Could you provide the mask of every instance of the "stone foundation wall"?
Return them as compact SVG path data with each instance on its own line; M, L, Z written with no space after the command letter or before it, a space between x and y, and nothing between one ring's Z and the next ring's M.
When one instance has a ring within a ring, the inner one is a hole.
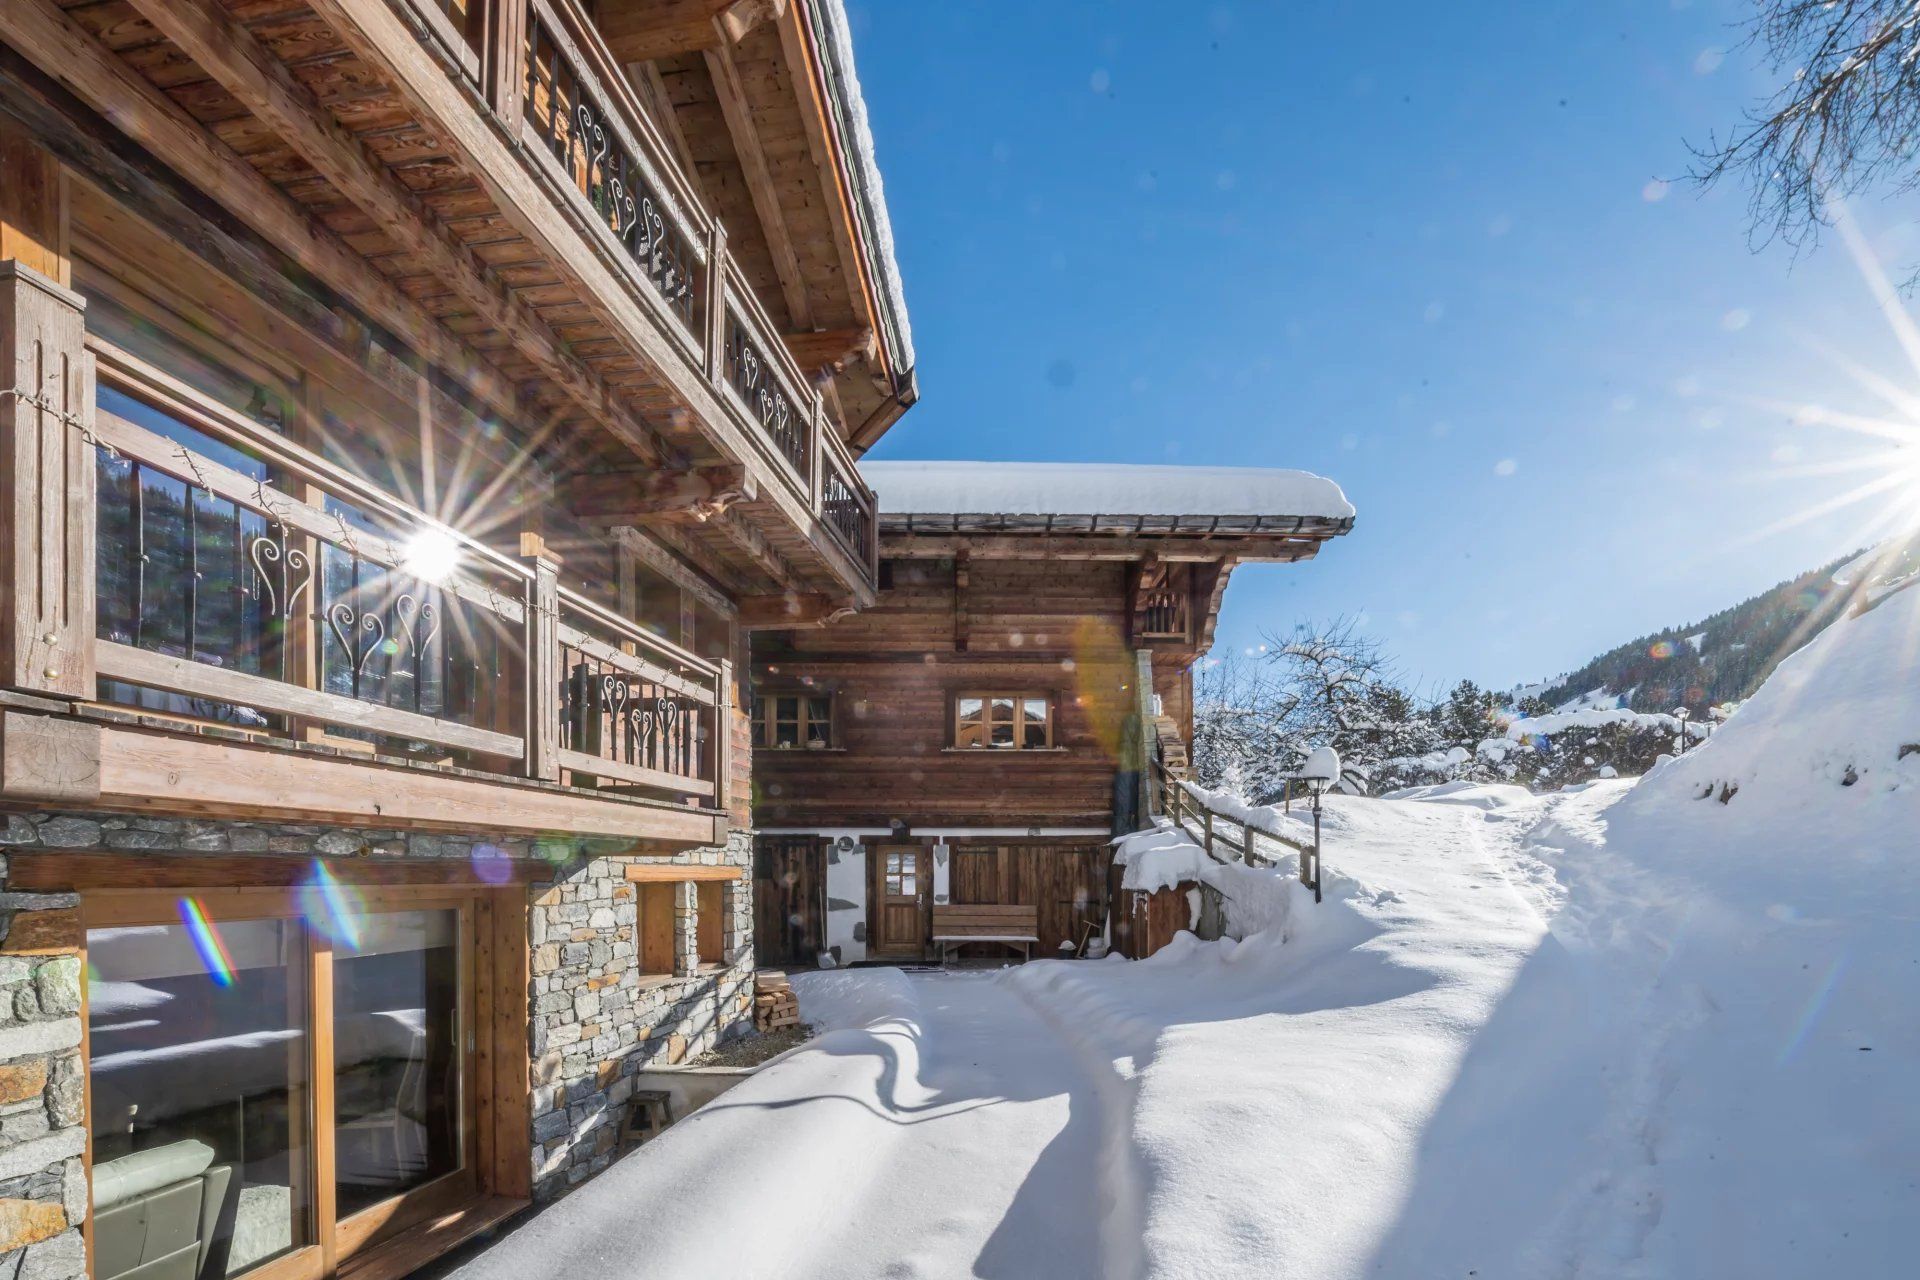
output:
M672 859L679 864L739 866L743 877L722 885L722 964L698 968L696 896L692 883L676 883L674 973L665 976L640 973L636 886L625 879L625 867L638 859L604 855L565 870L554 885L536 892L531 916L534 1189L536 1199L549 1200L608 1167L618 1155L618 1134L638 1069L688 1060L751 1026L752 972L751 834L736 830L725 848L698 850Z
M80 1057L81 963L77 900L73 895L8 892L5 857L0 855L0 1275L13 1280L69 1280L84 1274L86 1263L81 1228L87 1209L84 1112L84 1065Z
M553 868L551 878L529 886L530 991L528 1047L533 1063L532 1129L536 1196L550 1200L612 1163L633 1073L644 1065L683 1061L751 1024L752 929L750 833L736 831L726 847L691 851L672 860L683 864L740 866L743 878L722 887L724 964L698 967L696 897L690 884L678 886L674 975L644 977L639 973L635 886L626 881L622 843L261 823L140 817L86 812L0 813L0 1280L74 1280L86 1272L81 1232L87 1205L80 1008L82 935L76 894L9 892L6 876L7 857L36 852L112 851L179 857L227 854L472 860L481 882L498 859L541 859Z

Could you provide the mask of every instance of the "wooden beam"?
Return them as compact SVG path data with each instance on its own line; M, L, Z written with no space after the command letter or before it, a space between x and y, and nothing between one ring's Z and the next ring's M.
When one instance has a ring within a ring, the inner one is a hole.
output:
M817 171L839 262L855 314L867 316L869 327L880 333L878 298L868 278L859 243L849 188L843 180L843 161L829 124L803 5L795 4L776 23L812 161ZM886 369L891 372L891 353L884 352Z
M533 835L560 833L629 839L666 850L711 845L715 815L685 807L626 798L602 798L556 788L401 767L267 745L239 744L217 739L104 724L100 726L99 796L90 805L110 810L271 821L322 822L387 829L472 830L496 829Z
M757 488L743 466L730 465L685 471L657 470L606 472L573 476L562 482L557 495L574 515L591 523L632 525L663 514L686 513L703 520L718 514L733 502L754 496Z
M838 375L856 358L873 359L878 352L873 330L865 327L791 333L784 336L785 343L797 364L810 376L824 371Z
M702 573L683 561L651 538L648 533L626 526L616 526L611 533L621 548L675 585L691 593L705 606L725 618L733 615L735 606L733 598Z
M523 409L512 383L472 348L456 338L311 214L271 183L110 50L46 0L9 0L0 38L218 204L240 218L294 262L442 369L458 372L475 395L495 411L518 422Z
M741 628L748 631L811 628L822 626L856 612L849 602L817 593L809 594L786 593L781 595L748 597L739 601L738 622Z
M58 160L13 122L0 119L0 260L13 259L63 286L71 286L66 183Z
M651 432L621 404L601 378L569 352L543 319L508 290L360 140L340 126L316 98L253 33L216 6L179 4L176 0L130 0L132 7L274 131L386 235L454 290L476 315L504 334L573 401L643 458L656 462L662 454Z
M0 795L10 800L63 805L91 804L100 795L100 768L101 738L99 726L70 718L41 716L9 710L0 712Z
M760 138L759 132L748 105L746 92L728 45L722 44L704 51L704 57L733 147L766 242L792 327L809 330L814 322L798 258Z
M481 879L470 859L370 858L366 856L304 857L195 854L192 858L171 855L146 856L130 853L55 853L36 850L10 858L9 888L33 892L259 887L294 887L310 881L317 862L339 883L358 886L449 886L494 889L501 881ZM553 864L541 859L500 859L488 871L514 884L541 882L552 876Z
M221 667L102 639L96 642L98 673L103 677L201 699L286 714L322 723L517 760L525 748L520 737L336 694L317 688L304 688L232 668Z
M1147 538L1122 535L1055 536L927 535L882 535L883 558L922 559L952 559L964 553L978 559L1021 559L1071 561L1138 561L1154 555L1163 561L1203 563L1228 558L1243 562L1293 562L1314 557L1321 540L1192 540L1190 544L1178 539Z
M779 16L786 9L786 0L603 0L596 13L600 30L610 49L622 62L638 62L719 47L739 40L761 21Z
M789 561L771 545L765 535L757 528L738 518L738 507L725 512L706 523L720 532L762 572L783 590L798 590L800 579Z
M663 78L655 61L629 63L626 70L637 97L673 148L689 186L704 203L706 196L699 172L679 117Z
M742 879L744 874L741 867L681 864L645 863L629 863L623 872L627 881L633 883L724 882Z

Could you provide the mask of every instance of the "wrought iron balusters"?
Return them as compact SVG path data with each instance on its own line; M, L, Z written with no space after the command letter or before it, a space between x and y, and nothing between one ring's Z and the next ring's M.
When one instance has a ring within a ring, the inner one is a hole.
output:
M726 375L732 388L746 406L777 451L803 477L807 476L806 418L775 377L770 363L758 348L746 327L730 309L727 316Z
M575 68L562 44L549 33L538 13L530 15L523 109L554 157L663 299L689 328L694 323L694 260L691 239L666 218L664 200L649 188L641 162L629 150L589 80Z

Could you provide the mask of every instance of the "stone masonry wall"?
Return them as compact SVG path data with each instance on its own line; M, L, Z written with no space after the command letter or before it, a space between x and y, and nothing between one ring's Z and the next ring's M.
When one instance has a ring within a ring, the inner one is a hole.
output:
M548 1201L607 1168L618 1155L618 1133L633 1086L632 1075L642 1067L683 1062L751 1026L752 974L751 834L735 830L727 847L694 851L673 860L680 863L740 866L744 876L722 886L722 965L698 971L696 897L692 883L676 884L674 975L643 975L639 968L635 885L624 879L629 857L597 857L563 871L552 886L535 889L531 921L534 1197Z
M8 892L4 856L0 856L0 1276L10 1280L69 1280L84 1274L86 1264L81 1226L86 1214L84 1067L79 1055L81 994L80 935L76 899L73 895Z

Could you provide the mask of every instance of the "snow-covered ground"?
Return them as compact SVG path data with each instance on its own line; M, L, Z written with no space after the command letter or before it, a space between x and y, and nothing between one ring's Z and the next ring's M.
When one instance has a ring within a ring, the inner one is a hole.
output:
M463 1275L774 1276L1784 1277L1912 1275L1920 1231L1920 588L1832 628L1789 661L1711 742L1647 775L1537 798L1517 788L1453 784L1390 800L1333 797L1326 818L1327 901L1317 907L1281 870L1220 876L1241 939L1202 943L1186 935L1147 962L1040 962L996 974L825 973L797 980L803 1013L827 1030L504 1240ZM1163 836L1128 866L1132 877L1188 856Z

